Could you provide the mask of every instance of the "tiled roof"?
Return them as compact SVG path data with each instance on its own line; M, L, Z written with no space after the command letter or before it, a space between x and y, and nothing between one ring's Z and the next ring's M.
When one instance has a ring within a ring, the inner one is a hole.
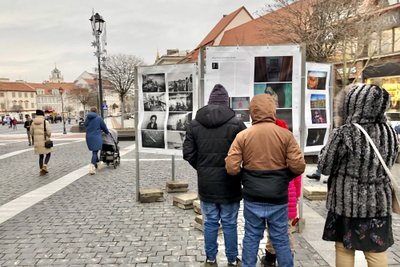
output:
M282 17L287 17L291 16L291 12L284 7L273 12L268 13L265 15L236 27L225 32L223 36L219 45L263 45L278 44L287 43L291 40L290 36L278 36L272 33L277 30L273 28L274 24L272 23L268 23L268 21L276 21L276 17L277 18L282 21ZM289 7L292 9L303 8L306 3L305 1L297 1ZM302 2L300 7L299 2Z
M35 92L34 88L30 86L26 83L16 82L0 82L0 91L11 91L30 92Z
M243 6L228 15L224 15L223 17L214 27L200 43L196 48L187 55L184 61L186 61L193 62L197 60L199 52L199 50L201 47L214 44L215 40L226 28L239 13L243 10L248 14L251 19L252 17L244 6Z

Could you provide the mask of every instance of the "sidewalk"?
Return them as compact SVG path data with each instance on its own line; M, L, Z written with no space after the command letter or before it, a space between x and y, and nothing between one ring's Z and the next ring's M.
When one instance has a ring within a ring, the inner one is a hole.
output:
M205 259L203 245L203 234L194 228L194 210L182 210L172 205L172 198L178 193L164 193L165 202L143 204L136 202L136 164L133 151L124 150L134 142L121 142L121 153L128 153L122 157L122 164L116 170L111 167L103 169L93 176L87 175L86 167L89 156L85 146L79 143L72 144L70 151L66 145L55 147L54 158L51 162L49 176L39 177L30 171L31 166L21 170L25 175L11 177L20 188L29 181L47 179L53 181L25 195L24 205L29 204L27 208L0 223L0 266L121 266L154 267L164 266L175 267L199 267ZM295 234L296 244L295 266L334 266L334 252L333 243L322 241L321 236L324 223L324 201L304 201L304 215L306 226L303 233ZM149 154L140 154L140 188L165 188L165 183L171 176L171 156ZM197 191L196 172L178 156L175 163L177 180L188 180L190 191ZM400 249L398 243L389 252L391 266L400 266ZM220 266L226 266L222 234L220 235L218 261ZM239 252L241 255L244 222L241 209L239 217ZM398 217L394 220L396 240L400 239L400 221ZM30 153L24 153L24 161L36 163L36 156ZM40 194L50 194L42 200L34 204L34 198ZM305 178L303 183L313 185L322 185L322 182L311 181ZM7 173L8 166L1 161L0 172ZM263 255L265 244L265 240L260 244L259 257ZM316 165L308 165L306 173L312 172ZM0 199L2 194L9 190L0 188ZM82 163L77 166L72 159ZM0 205L0 209L8 206ZM26 167L20 164L19 168Z

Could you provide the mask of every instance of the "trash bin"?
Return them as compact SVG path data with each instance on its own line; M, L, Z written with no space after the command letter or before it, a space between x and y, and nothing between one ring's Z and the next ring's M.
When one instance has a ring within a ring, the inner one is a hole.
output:
M83 121L80 121L79 124L79 132L86 132L86 129Z

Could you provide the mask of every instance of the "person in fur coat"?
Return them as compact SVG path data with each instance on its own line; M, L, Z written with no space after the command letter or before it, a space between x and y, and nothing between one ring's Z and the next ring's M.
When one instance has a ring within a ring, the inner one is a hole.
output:
M39 174L42 176L48 173L48 164L51 156L52 148L45 148L45 140L50 139L52 131L50 123L44 119L44 111L40 110L36 110L36 116L33 121L30 127L30 133L32 137L32 143L34 146L34 153L39 155L39 164L40 170Z
M329 241L334 241L336 250L336 266L346 267L354 266L355 249L363 251L369 267L388 266L386 251L393 243L392 223L391 182L369 142L361 131L351 123L358 123L366 130L376 145L389 168L394 165L398 152L398 141L395 131L387 122L385 112L390 106L390 96L386 90L375 85L360 84L351 85L338 94L335 110L335 126L326 145L321 151L319 158L318 166L323 175L328 175L328 192L326 204L328 211L322 239Z

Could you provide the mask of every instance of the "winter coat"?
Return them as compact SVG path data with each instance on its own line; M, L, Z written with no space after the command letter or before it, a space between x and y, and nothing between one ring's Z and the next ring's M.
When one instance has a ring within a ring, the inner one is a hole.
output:
M52 148L45 148L44 143L45 143L44 128L45 126L46 128L46 140L50 139L51 135L51 126L49 122L44 119L44 116L36 116L36 118L34 118L30 127L30 132L33 139L34 149L35 154L47 154L52 152Z
M301 192L301 176L298 176L291 181L290 182L288 188L288 217L289 219L293 219L297 217L297 201L300 196ZM288 127L285 121L280 119L276 118L276 125L277 125L283 128L288 129Z
M199 196L202 201L221 204L234 202L242 199L240 175L236 175L232 176L227 174L224 161L230 146L236 135L246 127L243 122L236 118L233 110L226 106L220 105L210 104L198 110L195 119L191 121L186 133L186 137L183 144L183 158L189 162L191 166L197 170L198 180L198 190Z
M243 168L242 180L243 188L243 198L249 201L278 204L283 204L288 203L288 187L290 180L304 172L305 166L305 161L299 146L291 132L275 124L276 116L276 111L274 99L271 95L262 94L254 96L251 101L249 109L252 120L252 126L241 132L237 135L229 150L227 158L225 159L227 172L232 175L240 173L242 164Z
M338 215L355 218L364 218L383 217L391 214L391 187L390 180L377 157L373 149L362 132L351 123L355 122L359 124L368 132L389 168L393 165L398 153L398 140L395 132L392 127L388 124L384 113L390 105L389 94L384 90L376 86L363 84L358 86L353 86L348 94L342 94L341 100L337 99L338 113L338 118L334 118L337 125L343 124L333 130L326 145L321 151L318 165L323 175L329 175L328 184L327 207L329 211Z
M86 128L86 142L89 150L92 151L98 151L102 149L102 143L103 145L102 136L102 132L108 134L109 132L107 127L103 120L97 113L93 112L89 112L86 117L84 124Z

